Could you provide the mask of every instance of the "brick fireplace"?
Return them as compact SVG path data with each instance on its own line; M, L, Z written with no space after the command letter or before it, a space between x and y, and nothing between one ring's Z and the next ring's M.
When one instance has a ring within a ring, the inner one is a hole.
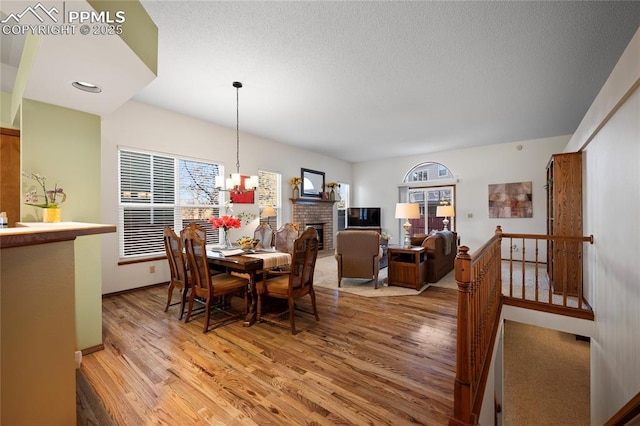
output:
M321 250L334 250L333 244L334 228L333 224L334 206L335 201L309 198L292 198L291 200L293 207L293 218L292 222L299 225L299 228L302 232L307 226L312 226L318 229L319 235L322 231L320 238L322 242Z

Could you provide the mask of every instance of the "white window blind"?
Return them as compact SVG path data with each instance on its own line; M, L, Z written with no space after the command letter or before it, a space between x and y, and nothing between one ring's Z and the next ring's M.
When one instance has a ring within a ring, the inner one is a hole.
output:
M164 255L163 236L164 226L169 225L178 233L188 222L197 222L207 230L207 243L215 243L219 242L219 232L214 232L207 222L212 215L218 216L222 200L219 192L214 186L215 176L224 172L220 164L198 161L151 153L125 150L119 150L120 199L119 208L119 235L120 259L131 259Z

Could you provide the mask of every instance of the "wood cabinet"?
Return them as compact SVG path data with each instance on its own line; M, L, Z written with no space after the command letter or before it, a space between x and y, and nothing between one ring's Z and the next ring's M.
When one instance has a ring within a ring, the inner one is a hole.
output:
M556 154L552 156L547 166L547 234L557 236L582 236L582 152ZM562 293L566 289L568 295L578 295L581 287L582 273L582 241L553 241L549 240L547 247L547 270L551 286L556 293Z
M15 226L15 222L20 220L20 142L20 134L19 130L4 128L0 128L0 211L7 213L8 221L8 225L11 227Z
M421 246L408 248L389 246L387 250L388 262L388 285L393 285L412 288L418 290L427 284L427 255L426 248Z

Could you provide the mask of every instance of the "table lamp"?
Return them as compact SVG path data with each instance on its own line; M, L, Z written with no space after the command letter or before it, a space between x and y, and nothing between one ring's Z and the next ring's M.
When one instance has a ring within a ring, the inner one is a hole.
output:
M404 241L404 247L408 249L411 245L411 241L409 231L411 224L408 219L415 219L420 218L419 204L409 203L396 203L395 218L398 219L407 219L403 226L405 230Z
M449 222L448 217L455 217L455 211L453 206L449 205L439 205L441 206L437 206L436 212L436 216L439 217L444 217L443 224L443 230L448 230L448 226Z
M275 210L272 206L266 206L262 211L260 215L261 218L268 219L269 217L273 217L277 215L276 211Z

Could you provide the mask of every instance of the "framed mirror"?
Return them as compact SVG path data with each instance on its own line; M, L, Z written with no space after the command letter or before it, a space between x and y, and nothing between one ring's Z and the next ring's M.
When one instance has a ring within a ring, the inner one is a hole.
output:
M323 172L302 168L301 167L302 189L301 187L303 197L321 197L323 190L324 192L325 178L325 173Z

